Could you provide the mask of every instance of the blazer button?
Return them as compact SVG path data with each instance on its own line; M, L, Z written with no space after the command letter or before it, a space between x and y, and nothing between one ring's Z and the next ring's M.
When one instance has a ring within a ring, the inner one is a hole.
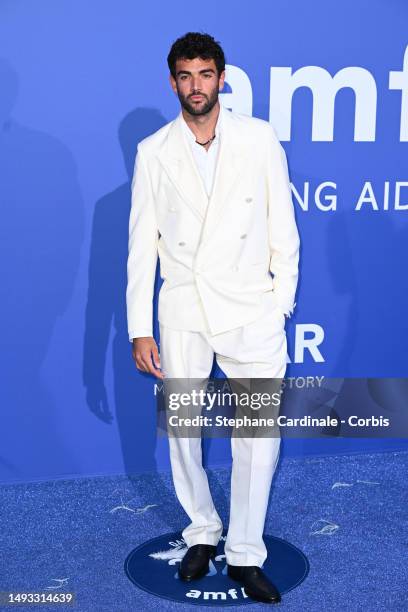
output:
M180 246L185 246L186 243L182 241L177 244Z
M240 236L241 239L245 239L247 236L247 234L244 234Z
M245 198L245 200L248 204L249 203L253 201L253 198L252 197L249 197Z

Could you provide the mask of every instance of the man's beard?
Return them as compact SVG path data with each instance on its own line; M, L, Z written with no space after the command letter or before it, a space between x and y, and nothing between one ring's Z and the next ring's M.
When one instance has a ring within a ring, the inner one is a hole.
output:
M195 116L204 115L211 111L217 102L218 98L218 87L216 87L211 93L209 97L202 93L194 95L201 95L203 98L199 105L195 104L189 100L189 97L182 96L179 92L178 95L181 105L188 113Z

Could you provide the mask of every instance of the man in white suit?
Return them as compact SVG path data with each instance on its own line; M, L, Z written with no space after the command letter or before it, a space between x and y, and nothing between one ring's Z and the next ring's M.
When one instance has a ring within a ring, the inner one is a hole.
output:
M191 32L174 42L168 57L171 85L183 108L176 118L138 144L132 187L132 203L129 224L129 243L127 299L128 331L137 368L161 379L206 379L211 371L214 356L228 378L283 378L286 368L286 346L285 317L293 313L298 276L299 242L292 201L285 152L269 122L232 112L220 105L218 95L224 86L225 58L220 46L210 35ZM231 438L232 463L230 521L225 547L228 575L242 584L250 597L265 602L280 602L279 591L261 569L267 554L262 536L272 478L278 461L280 437ZM169 437L170 457L176 493L191 522L183 531L188 550L179 567L180 579L189 580L206 575L223 527L213 503L202 461L201 438ZM160 354L152 332L152 309L155 273L158 257L163 281L159 296Z

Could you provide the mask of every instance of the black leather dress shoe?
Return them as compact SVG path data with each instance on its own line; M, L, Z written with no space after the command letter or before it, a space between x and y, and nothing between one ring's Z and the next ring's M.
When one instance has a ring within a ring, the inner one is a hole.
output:
M277 603L281 601L281 597L279 592L275 586L264 573L262 569L257 566L235 566L227 564L227 570L228 576L233 579L240 582L244 587L246 594L253 599L267 603Z
M209 569L209 559L215 557L217 547L212 545L202 544L199 544L189 547L180 564L178 571L178 575L182 580L187 581L200 578L208 573Z

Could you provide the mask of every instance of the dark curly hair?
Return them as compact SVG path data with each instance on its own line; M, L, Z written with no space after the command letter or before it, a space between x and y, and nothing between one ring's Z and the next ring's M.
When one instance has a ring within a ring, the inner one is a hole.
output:
M213 59L216 65L218 76L225 70L225 55L219 43L211 36L205 33L193 32L189 32L177 39L173 44L167 58L167 61L171 75L176 79L176 61L179 59L194 59L198 57L205 60L209 59Z

